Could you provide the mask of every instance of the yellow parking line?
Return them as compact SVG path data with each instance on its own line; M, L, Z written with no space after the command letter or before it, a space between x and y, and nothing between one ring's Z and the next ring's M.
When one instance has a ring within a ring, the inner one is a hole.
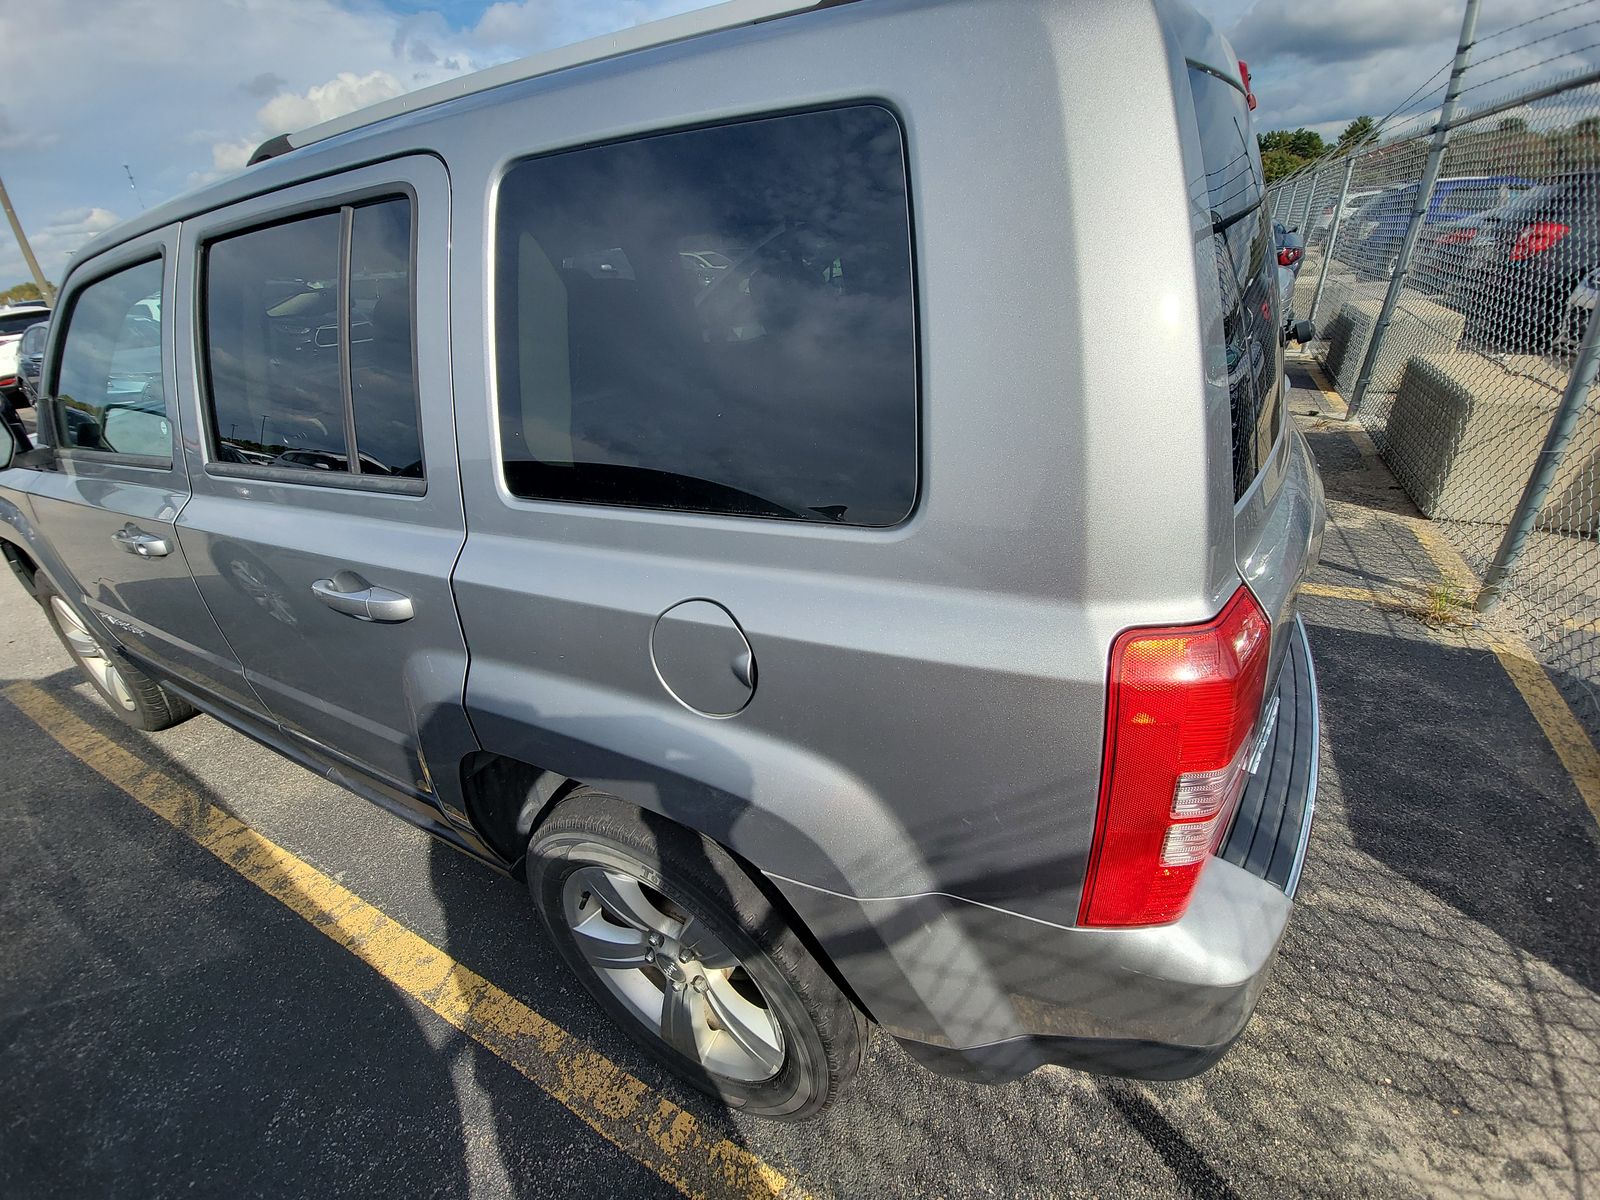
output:
M1529 647L1520 640L1490 633L1488 640L1490 647L1517 688L1570 776L1595 820L1600 823L1600 754L1542 665L1534 657Z
M1407 597L1397 592L1388 592L1368 587L1307 582L1302 585L1300 590L1302 594L1326 598L1349 600L1371 603L1375 605L1391 605L1405 602Z
M4 688L5 697L76 757L373 969L391 985L428 1008L520 1072L610 1142L690 1197L804 1197L805 1193L757 1156L701 1125L696 1118L570 1034L307 863L108 738L34 684L23 682Z
M1535 718L1595 820L1600 824L1600 752L1526 641L1516 635L1479 630L1482 641L1492 650ZM1447 583L1474 596L1480 584L1475 572L1434 523L1424 518L1405 522ZM1370 436L1359 424L1352 423L1345 428L1364 458L1371 460L1380 457ZM1301 362L1326 398L1344 403L1317 363ZM1332 585L1304 585L1309 594L1332 595L1335 591L1358 592L1363 589L1339 589ZM1381 602L1376 592L1372 602Z

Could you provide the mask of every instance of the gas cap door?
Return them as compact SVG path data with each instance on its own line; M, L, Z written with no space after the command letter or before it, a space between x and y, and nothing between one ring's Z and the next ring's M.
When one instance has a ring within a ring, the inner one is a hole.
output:
M756 666L751 646L733 615L720 604L703 598L682 601L658 615L651 635L651 656L656 675L669 694L685 707L709 718L734 717L748 705L756 688Z

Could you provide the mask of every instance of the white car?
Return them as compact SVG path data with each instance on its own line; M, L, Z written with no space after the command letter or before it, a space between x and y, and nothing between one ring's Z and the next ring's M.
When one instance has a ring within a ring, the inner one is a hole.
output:
M50 311L43 301L25 302L0 307L0 396L14 405L21 399L21 386L18 377L18 357L22 335L31 326L50 317Z

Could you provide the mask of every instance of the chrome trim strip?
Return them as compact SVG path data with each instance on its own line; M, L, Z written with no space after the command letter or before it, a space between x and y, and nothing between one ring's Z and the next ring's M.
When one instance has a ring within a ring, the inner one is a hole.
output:
M1313 746L1309 771L1306 807L1295 858L1284 893L1291 899L1295 896L1304 862L1308 850L1310 833L1313 824L1320 762L1320 704L1318 699L1316 674L1307 632L1302 618L1297 614L1295 618L1296 627L1305 657L1308 681L1311 689L1311 731Z

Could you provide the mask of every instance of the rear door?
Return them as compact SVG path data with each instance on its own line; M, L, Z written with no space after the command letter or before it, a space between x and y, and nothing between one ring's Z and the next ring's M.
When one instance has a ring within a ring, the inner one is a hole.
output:
M445 312L449 196L446 173L435 159L413 157L290 188L185 223L182 259L195 286L182 322L195 367L184 403L197 428L187 447L195 493L178 526L201 592L273 715L302 749L337 769L355 767L390 797L430 815L436 793L428 762L458 758L475 747L462 707L467 656L448 580L465 535L456 458Z
M48 400L39 420L44 434L56 447L56 469L39 472L30 492L37 522L82 600L123 647L161 671L247 711L259 713L261 706L243 679L242 668L201 602L173 526L189 492L174 406L174 332L168 314L176 276L176 225L131 241L79 267L67 281L41 387Z

